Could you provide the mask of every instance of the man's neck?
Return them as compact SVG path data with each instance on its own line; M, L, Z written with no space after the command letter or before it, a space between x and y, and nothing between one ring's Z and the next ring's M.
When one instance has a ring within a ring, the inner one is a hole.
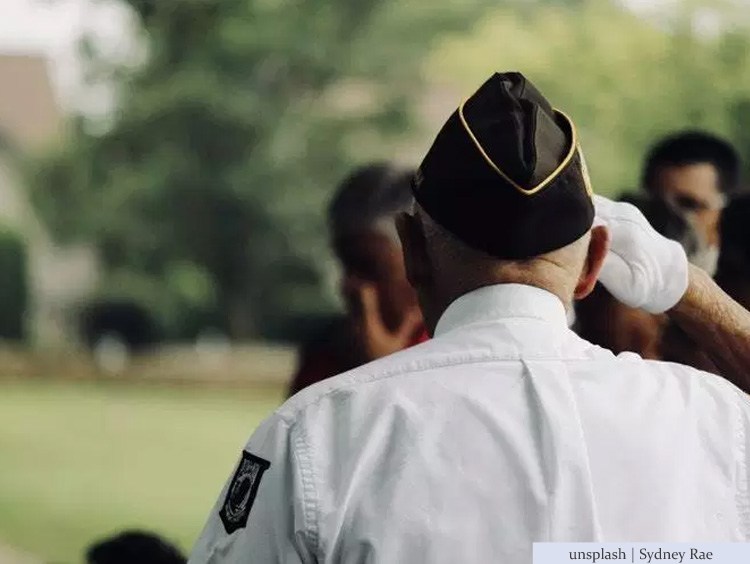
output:
M472 284L463 284L444 291L442 297L434 301L434 305L424 303L423 309L426 326L430 335L434 335L434 331L440 318L451 304L464 295L484 287L497 285L518 284L539 288L551 293L559 298L568 313L573 309L573 290L568 290L558 283L557 285L547 283L539 277L518 277L504 277L500 279L488 279L484 281L477 281Z

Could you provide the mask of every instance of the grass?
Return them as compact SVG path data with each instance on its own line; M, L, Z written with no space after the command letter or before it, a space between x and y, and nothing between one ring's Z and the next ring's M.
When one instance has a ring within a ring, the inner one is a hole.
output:
M194 388L168 388L149 385L31 382L0 382L0 540L55 564L80 562L86 546L94 540L123 529L136 527L155 531L176 542L185 552L189 551L250 433L281 401L282 390L268 387L251 390L210 390Z

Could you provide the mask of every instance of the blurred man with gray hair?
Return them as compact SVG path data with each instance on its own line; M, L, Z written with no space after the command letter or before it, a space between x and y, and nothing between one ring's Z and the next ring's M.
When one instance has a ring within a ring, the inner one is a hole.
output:
M310 385L365 363L401 350L427 339L414 291L406 278L402 254L394 219L397 214L411 208L413 200L410 185L413 172L387 163L373 163L357 169L342 182L329 205L328 222L331 245L341 267L340 292L345 305L347 316L302 349L299 366L290 386L289 396Z

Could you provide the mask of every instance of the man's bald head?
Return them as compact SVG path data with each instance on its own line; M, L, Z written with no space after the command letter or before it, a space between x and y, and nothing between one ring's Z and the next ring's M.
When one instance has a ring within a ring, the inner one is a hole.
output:
M523 260L499 260L482 251L471 248L434 221L426 212L417 207L416 211L423 223L428 249L434 261L436 272L442 276L452 278L455 282L472 285L490 280L501 281L512 281L522 283L532 283L543 277L546 271L554 270L556 276L568 274L567 278L578 276L585 260L587 247L591 236L589 231L576 241L562 248L538 256ZM574 284L570 288L571 299Z
M415 205L412 214L404 214L398 221L409 279L417 291L428 327L433 328L443 310L453 299L481 287L497 284L525 284L545 289L558 296L568 309L574 301L591 291L606 250L608 233L601 226L587 232L577 240L563 247L538 256L520 260L499 259L467 245L435 221L419 205Z

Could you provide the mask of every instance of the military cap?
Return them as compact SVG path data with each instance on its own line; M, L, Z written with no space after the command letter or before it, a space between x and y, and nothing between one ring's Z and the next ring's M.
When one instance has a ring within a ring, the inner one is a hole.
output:
M441 129L414 177L412 188L416 201L438 223L464 243L499 259L523 260L564 247L583 236L592 226L594 215L591 185L574 124L564 113L553 108L533 84L519 72L494 74L469 98L455 110Z

